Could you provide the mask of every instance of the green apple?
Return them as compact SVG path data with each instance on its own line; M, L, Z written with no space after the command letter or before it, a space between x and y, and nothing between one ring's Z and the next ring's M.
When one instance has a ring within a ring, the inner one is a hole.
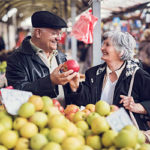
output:
M59 128L63 128L64 127L66 123L66 119L63 115L59 114L58 114L51 116L49 119L48 124L50 128L54 128L52 127Z
M87 145L83 145L79 148L77 149L79 150L95 150L93 148Z
M86 121L82 120L77 122L76 121L76 126L84 131L89 129L89 127Z
M137 135L132 132L131 131L126 129L122 129L115 138L114 141L115 146L119 148L123 148L127 147L134 148L136 146L137 142Z
M91 129L87 129L89 130L86 130L84 136L85 134L85 138L86 137L90 135L93 135L93 133Z
M44 103L41 97L36 95L32 95L28 100L28 102L30 102L35 106L35 110L38 111L42 110L44 106Z
M91 135L87 137L86 140L87 145L91 146L93 149L97 150L101 149L102 145L101 147L101 141L99 136L97 135Z
M0 134L6 130L6 129L2 123L0 123Z
M11 116L5 115L7 116L3 116L0 120L0 122L5 128L6 129L12 129L13 123Z
M78 134L78 129L75 124L69 121L66 121L65 125L63 127L64 130L67 134L67 136L74 136Z
M146 144L142 144L140 148L137 150L150 150L150 144L144 143Z
M73 120L75 123L79 121L87 119L86 118L86 113L81 111L79 111L75 113Z
M140 144L144 144L146 142L146 138L142 131L138 130L137 142Z
M86 135L85 134L85 133L82 129L77 127L78 131L78 134L82 136Z
M81 141L80 142L79 138L73 137L67 137L62 143L62 149L65 150L76 150L81 146L83 145Z
M98 101L95 105L95 111L101 115L101 116L105 116L109 115L110 111L110 105L106 102L102 100Z
M61 114L57 107L53 106L48 106L44 108L44 112L48 113L48 118L49 118L54 115L59 114Z
M131 131L131 132L136 134L137 136L138 132L138 129L133 125L127 125L121 130L125 129Z
M14 150L22 150L30 148L29 147L29 140L26 138L20 137L17 142L15 146Z
M122 148L119 150L133 150L135 149L128 147L124 147L126 148ZM115 148L115 150L116 150L116 149Z
M102 116L98 117L97 117L92 121L91 128L93 132L93 133L98 134L105 132L108 130L109 130L109 126L107 121L105 117L100 117Z
M38 128L35 124L31 122L27 122L27 123L23 125L20 129L20 133L22 137L29 138L30 138L36 134L38 133Z
M91 125L91 124L94 119L95 118L101 116L99 114L95 112L91 112L87 117L86 119L89 125Z
M48 119L47 115L43 112L36 112L30 117L30 121L34 123L36 125L41 129L45 127L48 123Z
M115 146L111 146L107 149L105 150L118 150Z
M45 113L48 106L53 106L53 102L51 98L47 96L42 96L42 98L44 105L43 110Z
M45 145L42 149L43 150L63 150L60 145L59 143L53 142L49 142L49 143Z
M47 137L50 130L49 128L44 128L40 130L40 133L46 136Z
M35 112L35 108L34 104L30 103L31 102L27 102L22 105L20 106L22 107L20 107L18 112L19 116L27 118L31 117Z
M47 144L48 143L48 139L42 134L39 133L37 134L32 137L31 136L30 144L31 148L37 150L41 150L43 146Z
M67 136L66 132L62 129L60 128L53 128L49 131L48 135L48 139L51 141L53 141L57 143L62 143L62 142Z
M0 119L4 117L5 116L9 116L6 110L2 110L4 111L0 111Z
M8 150L7 147L6 147L2 145L0 145L0 150Z
M141 146L138 142L134 148L135 150L139 150L139 149Z
M15 119L13 123L13 127L15 130L19 130L26 122L27 124L27 119L22 117L19 117L15 118Z
M102 136L101 141L102 139L102 143L105 147L109 147L113 145L114 138L116 137L118 133L116 131L112 130L109 130L105 132L104 133Z
M1 143L9 149L10 149L14 148L18 140L18 135L16 131L11 130L7 130L5 131L1 134L0 139Z
M77 138L81 143L81 145L85 145L85 140L84 136L78 134L73 137Z

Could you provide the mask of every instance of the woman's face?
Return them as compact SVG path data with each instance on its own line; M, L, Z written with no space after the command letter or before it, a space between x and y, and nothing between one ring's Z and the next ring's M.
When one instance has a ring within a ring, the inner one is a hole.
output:
M52 51L57 49L57 45L59 40L60 40L61 36L61 29L57 29L43 28L44 29L40 29L40 48L41 48L46 51L48 52L52 52Z
M105 61L106 63L109 62L116 61L120 61L121 60L120 57L120 53L116 51L116 50L111 41L108 37L106 40L105 39L101 48L102 54L102 55L101 59Z

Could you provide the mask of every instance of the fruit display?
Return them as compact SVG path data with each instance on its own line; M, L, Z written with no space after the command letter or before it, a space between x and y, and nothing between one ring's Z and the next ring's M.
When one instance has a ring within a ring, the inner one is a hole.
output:
M77 61L72 59L71 59L69 60L68 60L65 62L64 63L61 70L64 72L68 71L69 70L73 70L75 72L79 72L80 68L80 67Z
M7 62L6 61L2 61L1 63L0 61L0 73L2 74L6 72Z
M145 144L145 137L142 132L132 125L128 125L123 128L119 132L112 130L106 119L106 117L113 113L119 109L116 105L110 105L104 101L99 101L95 104L89 104L82 110L77 106L73 104L67 105L65 109L60 108L62 107L57 99L52 99L46 96L41 97L36 95L32 95L27 102L22 105L21 106L18 111L18 115L14 116L10 115L4 109L0 110L0 150L150 150L150 144Z

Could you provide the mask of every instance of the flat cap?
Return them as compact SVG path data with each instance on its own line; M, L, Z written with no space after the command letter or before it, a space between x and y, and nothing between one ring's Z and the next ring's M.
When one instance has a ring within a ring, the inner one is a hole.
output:
M58 16L48 11L38 11L34 13L33 14L31 18L32 26L36 28L50 28L57 29L66 28L67 26L66 22L61 18Z

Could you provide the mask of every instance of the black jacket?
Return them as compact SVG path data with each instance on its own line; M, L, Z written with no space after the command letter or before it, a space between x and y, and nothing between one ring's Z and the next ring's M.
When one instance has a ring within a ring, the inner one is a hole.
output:
M29 41L31 37L26 37L23 42L21 46L10 55L7 62L6 77L8 81L8 85L11 85L16 89L27 91L31 91L33 94L42 96L46 95L51 97L52 98L56 97L58 94L58 86L54 86L51 82L50 78L50 74L49 69L43 62L32 48ZM62 63L66 61L66 55L59 51L58 52L58 56L57 54L56 59L58 64Z
M71 102L80 106L82 105L84 106L90 103L94 104L101 99L102 86L105 73L106 73L106 64L102 64L91 68L86 72L86 81L81 83L77 92L75 93L71 92L71 90L68 90L69 95L68 93L67 97L73 101ZM141 69L138 69L136 73L132 91L132 95L136 103L138 103L142 104L148 113L149 117L150 115L150 76L148 73ZM130 85L131 75L126 76L127 68L126 66L125 68L122 72L119 78L115 88L113 100L113 104L114 104L120 107L123 107L123 105L119 103L121 99L120 96L121 95L128 95L129 85ZM149 127L145 124L144 119L142 121L140 115L134 113L135 116L141 129L145 130Z

